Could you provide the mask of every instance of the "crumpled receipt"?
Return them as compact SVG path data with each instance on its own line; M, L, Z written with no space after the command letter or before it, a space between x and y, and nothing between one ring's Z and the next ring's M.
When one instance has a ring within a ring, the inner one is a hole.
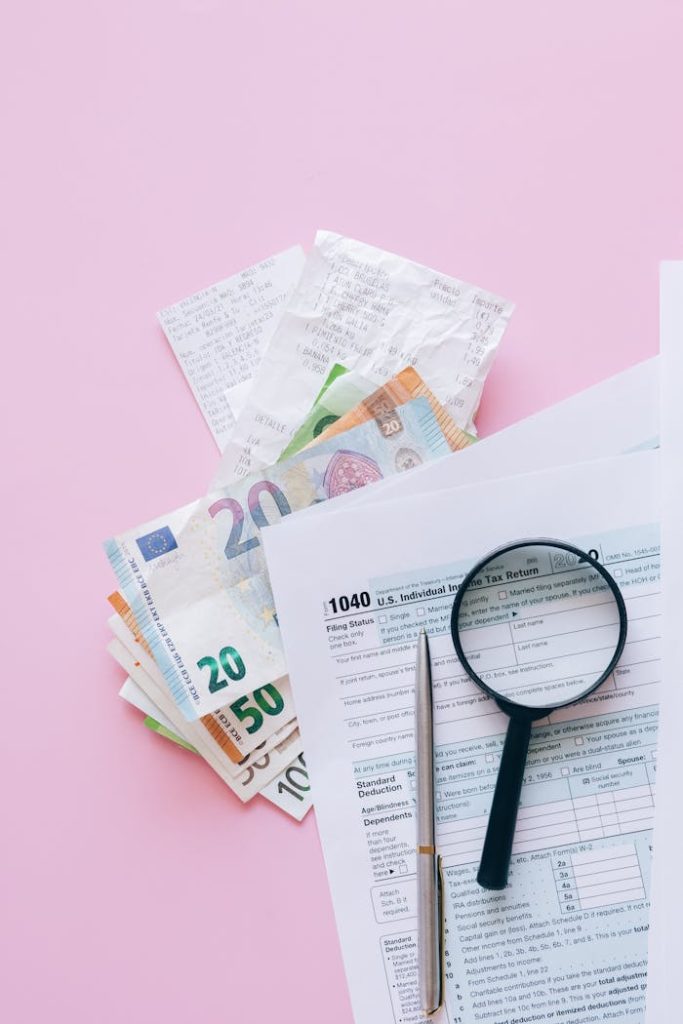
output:
M284 309L222 458L212 489L274 463L310 409L332 363L340 362L380 385L406 365L413 365L459 426L471 433L484 382L513 308L511 303L493 294L393 254L331 232L319 231L298 283Z
M272 336L280 314L299 278L305 259L303 248L296 246L269 258L199 292L159 312L158 318L197 402L220 450L224 448L229 438L265 349Z

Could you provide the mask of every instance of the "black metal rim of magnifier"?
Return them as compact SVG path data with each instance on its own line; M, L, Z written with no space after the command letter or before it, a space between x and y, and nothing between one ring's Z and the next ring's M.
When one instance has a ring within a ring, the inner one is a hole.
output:
M461 645L457 624L461 603L472 580L496 557L520 548L537 546L554 547L572 553L591 566L601 575L608 585L617 606L619 617L619 635L613 656L608 665L599 678L580 694L563 703L535 707L529 710L542 712L567 707L582 700L599 687L610 675L620 658L626 641L627 629L627 614L624 600L618 585L610 573L595 559L587 552L567 542L549 538L533 538L519 540L494 549L476 563L466 575L460 585L453 604L451 616L451 634L457 656L462 666L473 681L500 704L523 710L525 706L507 702L493 689L477 675L471 667Z

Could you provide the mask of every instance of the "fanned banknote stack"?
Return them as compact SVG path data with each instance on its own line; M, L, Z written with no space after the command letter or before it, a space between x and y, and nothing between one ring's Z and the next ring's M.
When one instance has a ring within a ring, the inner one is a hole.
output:
M474 420L485 379L512 310L510 303L480 289L374 247L327 232L318 232L312 251L292 248L161 311L160 321L222 454L204 497L109 539L104 546L118 583L110 597L112 638L108 649L127 674L119 695L143 711L145 725L203 758L243 802L260 795L300 821L311 806L311 789L260 534L284 517L415 468L436 458L450 457L474 441Z

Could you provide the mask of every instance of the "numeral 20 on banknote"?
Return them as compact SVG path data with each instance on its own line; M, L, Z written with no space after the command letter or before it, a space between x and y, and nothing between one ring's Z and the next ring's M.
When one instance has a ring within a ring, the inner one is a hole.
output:
M208 509L209 515L213 518L222 511L229 511L232 516L232 526L224 549L225 557L231 559L238 557L261 543L257 536L240 541L243 530L245 518L243 508L236 499L226 496L213 503ZM259 530L268 525L268 520L263 510L261 500L263 493L271 494L282 517L291 513L291 507L285 495L277 485L267 480L257 481L250 489L247 498L248 509L254 525Z

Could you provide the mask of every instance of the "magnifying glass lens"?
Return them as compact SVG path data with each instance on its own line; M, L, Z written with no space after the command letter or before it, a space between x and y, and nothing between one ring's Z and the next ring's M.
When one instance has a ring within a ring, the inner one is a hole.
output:
M490 693L508 703L531 709L555 708L576 701L589 692L609 671L622 638L620 611L614 592L601 572L581 555L549 543L532 543L496 552L479 565L462 594L453 626L459 637L465 667Z

